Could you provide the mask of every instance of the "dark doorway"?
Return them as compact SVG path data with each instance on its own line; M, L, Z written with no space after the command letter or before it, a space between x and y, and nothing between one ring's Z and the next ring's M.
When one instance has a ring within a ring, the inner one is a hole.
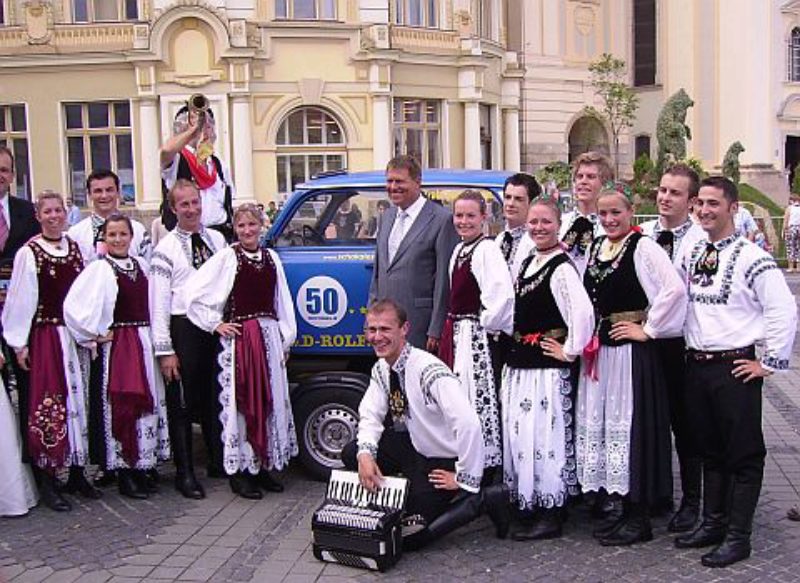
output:
M785 144L785 166L789 173L789 183L790 191L794 178L795 169L800 161L800 136L787 136Z

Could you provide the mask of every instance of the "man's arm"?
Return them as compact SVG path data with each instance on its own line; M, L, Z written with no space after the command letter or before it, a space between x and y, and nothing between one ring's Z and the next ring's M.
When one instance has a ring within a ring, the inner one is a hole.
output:
M183 132L174 135L163 144L160 153L160 164L162 169L168 168L173 163L175 156L195 138L199 138L202 132L202 126L195 123L195 125L191 125Z
M359 405L359 420L357 436L357 455L360 481L362 485L371 491L375 491L381 485L382 475L377 464L378 445L384 429L383 421L388 410L388 398L387 389L381 379L380 364L374 364L369 385Z
M436 269L433 293L433 308L427 334L429 338L439 340L448 308L449 282L449 266L451 257L459 239L454 227L451 214L449 212L436 218L440 221L439 229L435 244L436 262Z

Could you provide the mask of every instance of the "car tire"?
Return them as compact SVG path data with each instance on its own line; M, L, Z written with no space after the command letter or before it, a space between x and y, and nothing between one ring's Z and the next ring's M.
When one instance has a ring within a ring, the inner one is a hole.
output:
M332 469L339 469L343 467L340 456L342 447L356 437L358 418L358 408L362 395L360 391L336 387L326 387L308 391L301 395L294 407L294 412L299 442L299 455L301 463L313 478L322 481L327 481Z

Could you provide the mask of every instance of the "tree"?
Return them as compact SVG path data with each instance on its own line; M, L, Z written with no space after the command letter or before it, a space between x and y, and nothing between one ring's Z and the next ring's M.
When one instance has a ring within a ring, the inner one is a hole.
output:
M612 133L615 169L617 177L619 173L619 143L622 132L633 125L639 104L639 100L633 89L627 82L627 71L625 61L617 58L605 52L599 59L590 63L588 68L591 75L591 83L602 104L599 110L591 105L586 108L586 112L602 120L607 124Z

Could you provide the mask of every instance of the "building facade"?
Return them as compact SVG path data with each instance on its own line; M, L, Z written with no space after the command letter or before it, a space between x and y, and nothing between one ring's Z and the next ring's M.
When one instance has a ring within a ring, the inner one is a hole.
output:
M379 169L396 153L413 153L428 167L519 168L519 109L522 72L516 54L507 50L506 0L0 0L0 141L12 147L18 160L17 193L23 196L48 188L71 194L79 205L85 203L85 177L93 168L110 167L120 175L125 200L145 211L156 209L162 197L158 156L159 145L171 134L174 115L192 93L208 96L217 124L217 153L230 164L239 200L278 200L300 182L324 171Z

